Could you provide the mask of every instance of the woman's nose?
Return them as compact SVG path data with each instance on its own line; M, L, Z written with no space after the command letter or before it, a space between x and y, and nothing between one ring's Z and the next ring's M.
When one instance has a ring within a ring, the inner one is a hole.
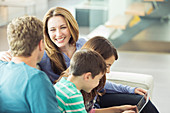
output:
M56 36L59 37L61 36L61 32L58 28L56 31Z

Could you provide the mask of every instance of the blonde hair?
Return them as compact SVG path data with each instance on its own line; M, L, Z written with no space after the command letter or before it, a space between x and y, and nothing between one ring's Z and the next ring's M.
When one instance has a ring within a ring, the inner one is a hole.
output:
M45 49L47 54L51 61L53 71L58 74L60 75L63 71L67 69L67 67L65 63L65 61L63 57L62 53L58 47L53 43L49 36L48 31L48 20L52 17L56 16L60 16L64 17L65 20L69 30L71 34L71 37L69 43L75 45L78 39L79 35L79 30L77 22L70 12L64 8L60 7L58 7L54 8L49 9L49 11L45 14L43 22L44 26L43 32L44 32L45 43L46 49Z
M23 56L27 57L31 56L31 54L37 46L41 39L42 41L43 37L43 25L42 21L36 18L37 17L29 16L24 16L12 20L12 22L8 24L7 29L7 34L8 42L10 46L11 54L14 56Z

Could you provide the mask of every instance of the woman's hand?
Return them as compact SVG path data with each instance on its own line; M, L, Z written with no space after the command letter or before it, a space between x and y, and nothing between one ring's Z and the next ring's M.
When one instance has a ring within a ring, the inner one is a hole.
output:
M8 51L6 51L0 52L0 60L10 62L12 58L10 51L9 49Z
M148 92L144 89L140 88L136 88L135 90L135 94L144 95Z

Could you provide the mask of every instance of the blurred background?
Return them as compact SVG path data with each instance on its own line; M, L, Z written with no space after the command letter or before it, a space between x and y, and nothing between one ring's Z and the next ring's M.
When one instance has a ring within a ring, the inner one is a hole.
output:
M7 25L13 18L24 15L34 15L42 20L44 15L48 10L49 8L58 6L63 7L69 10L73 15L77 21L79 25L80 32L80 36L88 39L96 35L101 35L108 39L118 50L119 58L112 67L112 71L130 72L148 74L152 75L154 78L154 88L152 98L153 103L154 103L161 113L166 113L169 111L168 106L170 103L169 93L170 93L170 75L170 68L169 70L170 62L170 20L169 22L170 16L170 1L168 0L0 0L0 51L4 51L9 49L6 37L6 29Z

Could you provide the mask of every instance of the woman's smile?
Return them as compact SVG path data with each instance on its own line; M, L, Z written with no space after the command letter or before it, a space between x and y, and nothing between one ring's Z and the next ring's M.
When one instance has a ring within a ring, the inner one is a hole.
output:
M60 43L64 42L65 37L60 37L62 38L55 38L55 42L56 40L59 44Z

